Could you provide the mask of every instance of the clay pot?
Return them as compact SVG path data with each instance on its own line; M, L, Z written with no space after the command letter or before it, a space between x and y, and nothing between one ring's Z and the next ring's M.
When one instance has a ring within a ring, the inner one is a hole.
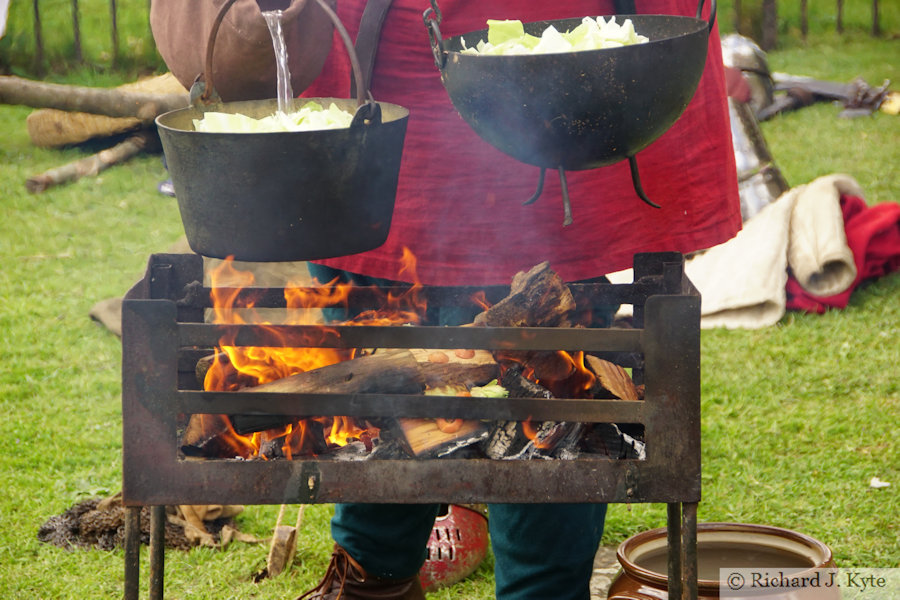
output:
M719 569L731 567L743 569L809 569L796 575L813 575L816 569L835 568L831 550L822 542L798 532L765 525L726 523L703 523L698 525L697 542L698 564L698 600L720 598ZM608 592L608 600L667 600L667 540L665 527L636 534L618 546L617 555L622 571L613 582ZM775 590L769 595L753 595L754 599L777 600L837 600L840 596L837 588L815 588L797 589L785 594Z

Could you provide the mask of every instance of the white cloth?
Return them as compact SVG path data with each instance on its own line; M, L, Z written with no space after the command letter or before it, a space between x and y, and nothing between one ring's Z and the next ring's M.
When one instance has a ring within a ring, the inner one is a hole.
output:
M0 39L4 36L6 28L9 8L11 0L0 0Z
M701 294L701 328L721 327L754 329L775 325L786 311L786 284L789 270L804 289L815 295L828 296L843 292L853 284L857 273L852 252L847 244L839 196L846 194L863 197L863 193L857 182L849 175L835 174L817 179L809 184L793 188L744 223L744 227L734 238L686 261L685 272ZM630 270L609 275L613 283L630 282L633 276ZM628 314L630 307L625 307L623 314Z

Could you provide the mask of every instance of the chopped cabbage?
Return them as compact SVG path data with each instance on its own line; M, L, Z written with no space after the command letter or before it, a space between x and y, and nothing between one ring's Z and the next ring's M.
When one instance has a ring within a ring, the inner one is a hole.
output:
M507 397L509 392L495 379L482 386L475 386L468 390L463 385L447 385L427 389L424 395L458 396L458 395L489 398L490 397Z
M464 39L462 53L488 55L514 55L560 53L611 48L648 42L650 38L636 33L632 21L628 18L621 24L617 23L614 16L608 22L602 17L593 18L585 17L580 25L569 31L561 33L551 25L546 28L540 37L524 33L524 25L519 20L488 20L488 39L479 41L475 48L466 48Z
M471 388L470 395L474 397L483 397L488 398L493 397L497 398L502 397L507 397L509 393L507 389L501 386L496 379L495 379L485 385Z
M353 114L340 108L333 103L326 109L314 101L309 101L297 111L291 113L277 112L272 115L258 119L241 114L210 111L205 113L202 118L193 120L195 131L215 133L252 133L287 132L347 128L352 122Z

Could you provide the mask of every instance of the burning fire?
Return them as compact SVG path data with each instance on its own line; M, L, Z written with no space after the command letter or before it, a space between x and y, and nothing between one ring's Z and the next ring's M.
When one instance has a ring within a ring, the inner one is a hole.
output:
M316 347L317 339L307 339L304 346L255 347L234 345L234 340L224 335L216 349L216 357L205 376L203 387L207 391L236 391L246 387L252 387L354 358L356 350ZM230 258L210 273L212 321L217 324L253 324L261 327L277 338L278 332L256 312L254 301L239 301L242 291L253 286L255 282L252 272L236 270ZM408 276L414 283L399 293L385 293L381 308L366 311L353 317L342 325L398 325L420 323L427 305L419 294L422 287L416 276L416 259L408 249L404 249L399 277ZM201 418L202 431L227 431L224 437L234 454L245 457L265 457L259 452L264 442L284 438L281 450L285 457L301 453L308 445L310 422L302 420L285 427L244 436L237 433L226 415L194 415ZM310 309L333 307L346 307L352 284L335 281L311 286L290 284L285 289L286 315L296 315L283 323L289 325L313 325L318 324ZM353 440L376 437L378 432L368 424L360 424L348 417L320 417L313 420L323 426L327 444L342 446ZM324 337L331 330L326 326L313 329Z
M234 391L259 385L354 358L356 350L316 346L334 331L327 325L323 325L316 309L335 307L348 308L353 285L333 280L324 284L304 285L288 285L284 290L287 317L283 325L319 325L309 330L319 338L305 340L304 344L263 347L236 346L234 339L224 335L219 342L214 359L205 376L203 386L205 391ZM196 439L216 435L217 454L247 458L266 458L266 452L275 446L285 458L315 454L331 446L343 446L352 441L362 441L368 450L380 431L369 422L360 423L350 417L319 417L297 420L284 426L243 436L236 431L227 415L193 415L189 427ZM252 272L237 270L229 258L210 273L212 321L217 324L251 324L263 328L277 340L278 330L261 316L247 292L255 283ZM553 360L539 360L529 365L522 353L496 353L499 364L525 363L524 376L550 390L555 397L590 398L596 377L585 365L583 352L569 353L559 350ZM411 251L404 249L398 278L413 281L399 292L383 293L379 301L380 308L365 311L350 318L341 325L389 325L420 324L424 318L426 308L422 286L416 275L416 260ZM541 443L535 425L527 421L522 423L523 432L537 445ZM472 297L473 303L487 310L491 306L482 292Z

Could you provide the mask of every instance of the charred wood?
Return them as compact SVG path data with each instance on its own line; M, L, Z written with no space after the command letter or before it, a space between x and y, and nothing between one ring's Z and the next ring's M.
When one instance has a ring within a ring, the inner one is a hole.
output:
M245 388L244 392L315 393L353 394L363 393L406 394L422 393L425 386L425 376L412 353L404 350L379 353L333 364L253 387ZM236 431L243 434L281 427L300 418L295 416L269 415L232 415L231 420Z
M625 369L616 364L588 354L585 359L588 367L596 376L594 392L594 397L605 397L607 392L613 398L631 401L640 400L642 396Z
M532 423L528 421L499 421L494 423L484 445L484 452L487 457L494 459L573 458L577 457L577 446L584 424L578 423L547 421ZM519 366L512 366L505 371L500 382L509 392L510 398L544 398L552 401L553 395L549 390L525 377Z
M525 272L519 272L513 277L509 295L475 317L475 324L496 327L504 327L569 326L569 316L575 308L575 302L571 292L562 280L549 266L549 262L544 262Z
M447 456L463 448L478 444L486 438L489 432L487 424L477 420L459 420L458 426L451 429L441 428L436 420L431 419L401 418L397 420L396 436L402 447L412 456L418 458L435 458Z
M585 431L579 442L579 451L584 454L607 457L613 459L645 459L645 444L643 440L643 426L627 424L620 425L611 423L594 423L587 426Z

